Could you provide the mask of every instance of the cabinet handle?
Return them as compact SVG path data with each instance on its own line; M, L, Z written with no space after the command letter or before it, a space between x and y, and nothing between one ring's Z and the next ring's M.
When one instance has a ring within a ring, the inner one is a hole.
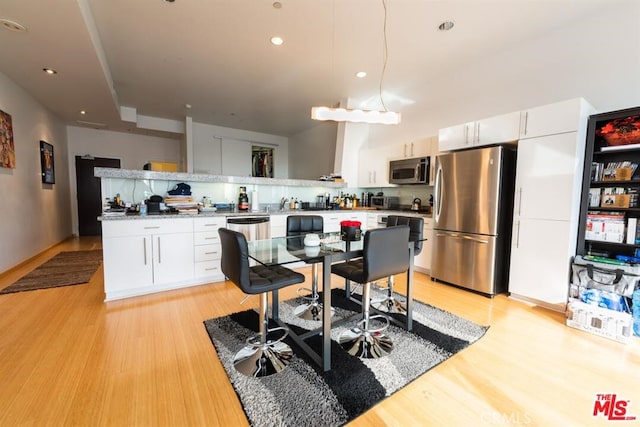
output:
M159 226L148 226L144 227L144 229L158 229L161 227Z
M161 263L161 249L160 238L159 235L157 239L158 245L158 263Z
M144 261L144 265L147 265L147 252L146 247L147 249L146 242L146 237L144 237L143 240L143 247Z
M217 251L212 251L214 252L205 252L206 255L217 254Z
M525 112L524 116L523 131L523 135L525 136L527 135L528 117L528 112L529 111Z
M518 215L521 215L521 210L522 192L522 187L520 187L518 191L519 195L518 196Z
M218 270L218 268L212 267L210 268L205 268L205 272L206 271Z
M474 142L477 143L479 143L480 135L480 123L475 123L474 126L475 134L475 138Z
M406 142L403 146L403 157L407 157L407 145Z
M414 154L414 144L412 141L411 146L411 155L413 158Z
M207 223L205 224L203 225L205 226L216 226L216 223Z
M468 126L466 123L464 126L464 139L465 145L469 144L468 137L469 131Z
M373 174L373 183L376 183L377 182L376 175L377 172L374 169Z
M219 238L215 237L205 237L205 240L216 240Z
M520 221L518 220L516 224L516 248L519 248L519 244L520 226Z

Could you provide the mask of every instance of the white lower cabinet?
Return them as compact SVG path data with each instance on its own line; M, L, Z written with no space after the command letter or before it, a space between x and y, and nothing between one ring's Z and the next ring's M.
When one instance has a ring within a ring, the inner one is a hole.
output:
M571 227L569 221L563 221L539 219L518 219L514 224L512 241L509 286L510 296L528 299L532 299L553 305L565 303L567 297L570 266L570 260L574 254L575 244L571 238Z
M430 273L432 252L433 232L433 222L432 218L425 218L424 221L423 232L423 236L425 239L423 242L422 250L420 254L415 256L414 261L414 266L416 270L425 273Z
M208 217L206 218L194 218L193 231L194 249L194 275L197 280L202 281L215 281L224 280L224 275L222 272L220 263L222 251L218 229L226 226L226 217Z
M194 275L193 220L189 218L167 220L162 219L138 220L122 220L106 221L102 222L103 238L104 279L106 300L121 298L174 288L178 285L192 282Z
M283 214L279 214L275 215L270 215L270 237L282 237L286 236L287 215Z

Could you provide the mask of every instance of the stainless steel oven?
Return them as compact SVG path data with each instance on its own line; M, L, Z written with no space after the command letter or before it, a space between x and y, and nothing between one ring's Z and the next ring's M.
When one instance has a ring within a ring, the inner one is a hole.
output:
M429 184L429 168L430 166L429 157L422 157L417 158L389 161L389 182L393 184Z

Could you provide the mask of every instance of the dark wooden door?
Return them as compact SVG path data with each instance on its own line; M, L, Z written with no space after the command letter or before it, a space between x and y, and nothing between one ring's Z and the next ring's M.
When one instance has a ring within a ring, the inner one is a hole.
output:
M120 159L98 158L90 158L82 156L75 156L76 175L79 236L96 235L101 235L101 225L97 218L102 213L101 187L100 178L94 177L94 167L101 167L120 168Z

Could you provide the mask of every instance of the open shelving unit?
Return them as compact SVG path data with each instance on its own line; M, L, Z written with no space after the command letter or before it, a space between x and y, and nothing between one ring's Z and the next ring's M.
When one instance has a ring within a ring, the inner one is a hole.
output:
M635 143L628 143L630 138L622 145L613 145L602 136L602 128L610 130L614 127L626 126L625 130L629 130L627 123L640 122L640 107L590 115L588 122L585 160L577 246L578 254L604 256L613 258L617 255L634 256L640 251L640 240L636 239L636 235L640 236L640 155L640 139ZM617 214L618 219L611 219L604 228L610 231L597 234L603 230L601 221L607 221L607 215L612 218ZM618 235L616 228L621 229L622 236ZM631 131L624 134L630 137ZM599 219L594 223L593 218Z

